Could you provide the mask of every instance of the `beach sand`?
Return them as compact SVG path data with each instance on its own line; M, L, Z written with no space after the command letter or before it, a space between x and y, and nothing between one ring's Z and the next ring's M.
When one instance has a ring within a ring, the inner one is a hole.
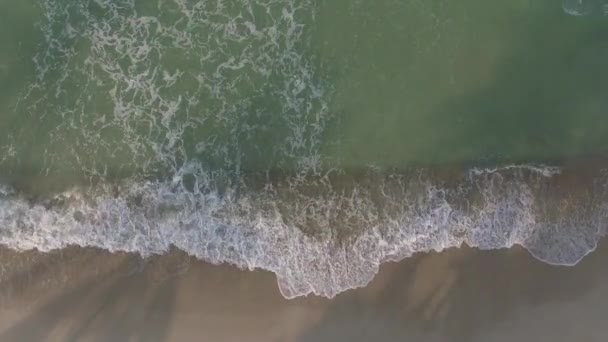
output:
M398 263L387 263L369 286L344 293L333 299L313 297L285 300L280 294L273 274L259 271L243 271L227 265L215 266L194 259L178 251L144 260L137 256L76 247L48 253L0 250L0 341L317 341L608 341L608 331L605 314L608 309L608 296L604 295L608 285L608 243L604 243L575 267L558 267L540 263L521 248L486 252L465 247L440 253L420 254Z

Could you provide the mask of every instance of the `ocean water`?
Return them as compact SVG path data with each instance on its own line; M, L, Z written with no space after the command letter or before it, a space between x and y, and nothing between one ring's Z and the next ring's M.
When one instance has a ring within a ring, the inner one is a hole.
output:
M572 266L593 250L608 230L608 118L608 3L600 0L528 1L362 0L27 0L0 4L0 244L16 249L49 251L75 245L150 255L165 253L173 246L205 261L275 272L282 295L289 298L312 294L331 297L349 289L367 285L383 262L400 260L416 253L467 245L489 250L521 245L542 262Z

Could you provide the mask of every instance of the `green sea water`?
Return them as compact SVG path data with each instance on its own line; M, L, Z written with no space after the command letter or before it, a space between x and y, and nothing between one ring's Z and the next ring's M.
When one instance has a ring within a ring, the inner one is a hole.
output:
M523 161L547 160L606 151L608 126L605 117L608 108L605 90L608 84L608 54L606 17L574 17L565 15L557 1L484 1L391 1L369 2L329 1L320 13L320 22L314 45L319 47L318 58L331 72L335 93L330 107L339 113L341 121L330 129L330 135L341 134L343 138L341 147L327 149L328 153L342 157L348 165L356 166L367 163L404 166L410 163L435 163L507 159Z
M510 0L506 1L390 0L0 0L0 243L16 249L56 249L72 244L148 254L163 253L172 245L205 260L274 271L286 298L313 292L330 297L348 288L365 285L382 261L403 258L420 251L437 250L466 243L488 250L521 244L543 261L571 266L591 250L605 231L606 204L602 170L591 169L592 177L572 176L579 189L572 193L554 185L564 161L591 157L602 161L608 149L608 5L602 0ZM449 180L431 170L455 168L459 176Z
M604 16L569 16L558 1L403 1L305 1L300 4L283 1L112 1L105 5L94 1L2 1L0 5L0 143L2 176L10 178L44 174L72 179L88 171L127 176L154 162L159 151L175 154L177 140L184 158L198 158L217 168L244 169L295 168L305 154L349 168L394 167L462 162L544 161L605 152L608 148L607 96L608 82L608 23ZM211 140L226 151L199 152ZM276 148L291 143L292 152Z

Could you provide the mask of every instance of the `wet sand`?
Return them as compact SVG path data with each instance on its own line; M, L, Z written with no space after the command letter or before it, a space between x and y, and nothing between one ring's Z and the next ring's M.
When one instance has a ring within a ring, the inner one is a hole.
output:
M538 262L522 249L483 252L469 248L451 249L441 253L421 254L398 263L387 263L368 287L347 292L331 300L311 297L288 301L280 296L273 273L241 271L230 266L214 266L196 260L178 251L144 260L136 256L119 253L114 254L93 249L71 248L46 254L35 252L18 253L4 249L0 250L0 341L316 341L607 341L608 335L605 314L608 309L608 298L604 294L608 285L608 243L604 242L600 247L575 267L555 267Z

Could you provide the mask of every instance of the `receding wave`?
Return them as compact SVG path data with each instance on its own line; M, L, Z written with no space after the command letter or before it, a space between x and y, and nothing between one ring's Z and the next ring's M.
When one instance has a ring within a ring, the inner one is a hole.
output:
M112 251L136 252L145 255L164 253L174 246L202 260L213 263L229 263L245 269L264 269L275 273L282 293L287 299L310 294L332 297L344 291L369 284L383 262L400 260L418 252L439 251L464 244L485 249L507 248L517 244L526 248L538 259L557 265L574 265L594 248L606 231L608 200L603 178L599 175L593 180L560 173L558 168L511 166L490 170L473 169L446 181L431 178L427 169L393 174L375 171L354 177L343 175L328 175L289 184L278 180L265 184L263 189L215 191L201 188L187 189L181 180L166 183L152 182L118 184L68 191L39 202L32 202L7 189L3 190L0 202L0 243L14 249L36 249L47 251L73 245L98 247Z

